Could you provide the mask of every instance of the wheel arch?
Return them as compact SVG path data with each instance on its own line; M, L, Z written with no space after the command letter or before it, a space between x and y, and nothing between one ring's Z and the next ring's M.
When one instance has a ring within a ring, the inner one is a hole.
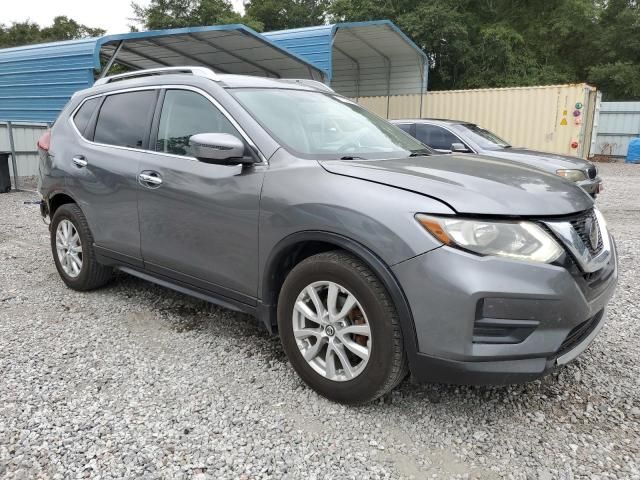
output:
M76 204L80 208L78 203L72 196L67 193L63 191L53 192L49 197L47 202L49 217L52 219L55 212L62 205L71 203Z
M349 252L365 263L374 273L390 294L398 313L405 346L410 364L417 351L417 339L414 322L409 304L399 283L392 271L382 259L367 247L352 239L335 233L322 231L306 231L293 234L280 241L273 249L266 261L261 278L260 295L258 314L269 330L273 331L276 324L276 306L281 287L287 275L299 262L312 255L326 251L340 249Z

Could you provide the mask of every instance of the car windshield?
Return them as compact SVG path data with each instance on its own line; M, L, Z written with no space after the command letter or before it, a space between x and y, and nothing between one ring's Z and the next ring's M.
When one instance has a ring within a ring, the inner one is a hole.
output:
M431 154L432 150L410 136L397 127L380 118L347 99L320 92L302 90L282 89L239 88L229 90L249 113L286 148L301 157L323 159L366 159L397 158Z
M451 126L453 130L467 137L483 149L494 149L510 148L511 145L493 133L474 124L453 124Z

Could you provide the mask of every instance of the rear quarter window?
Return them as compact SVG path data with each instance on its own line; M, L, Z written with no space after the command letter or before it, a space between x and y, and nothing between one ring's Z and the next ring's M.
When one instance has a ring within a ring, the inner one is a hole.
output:
M88 100L84 102L80 108L73 117L73 121L81 135L87 139L87 134L86 130L89 123L100 101L100 98L94 98Z
M142 149L146 148L152 116L156 101L157 91L152 90L130 92L113 94L106 97L99 112L94 136L94 142L111 145Z

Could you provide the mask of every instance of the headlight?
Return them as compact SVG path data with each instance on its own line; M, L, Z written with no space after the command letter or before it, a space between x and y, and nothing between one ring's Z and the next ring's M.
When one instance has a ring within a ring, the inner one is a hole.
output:
M581 181L587 179L586 174L582 170L564 169L556 170L556 174L570 181L575 182Z
M454 217L435 217L422 214L417 214L416 218L421 225L436 238L447 245L461 248L482 255L495 255L530 261L548 263L554 261L562 255L563 250L550 234L534 223L525 221L515 222L500 222L465 219L461 219Z

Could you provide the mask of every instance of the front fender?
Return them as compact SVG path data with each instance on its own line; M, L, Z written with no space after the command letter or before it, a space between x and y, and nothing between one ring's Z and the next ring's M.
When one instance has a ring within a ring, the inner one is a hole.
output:
M427 233L414 217L416 213L428 213L442 215L450 215L456 213L445 204L435 199L402 189L365 180L330 173L326 171L315 161L293 159L284 152L285 158L273 159L264 181L261 199L259 227L260 241L260 272L264 271L266 261L277 244L290 235L306 231L322 231L349 238L373 252L387 265L393 265L438 247L442 244Z

